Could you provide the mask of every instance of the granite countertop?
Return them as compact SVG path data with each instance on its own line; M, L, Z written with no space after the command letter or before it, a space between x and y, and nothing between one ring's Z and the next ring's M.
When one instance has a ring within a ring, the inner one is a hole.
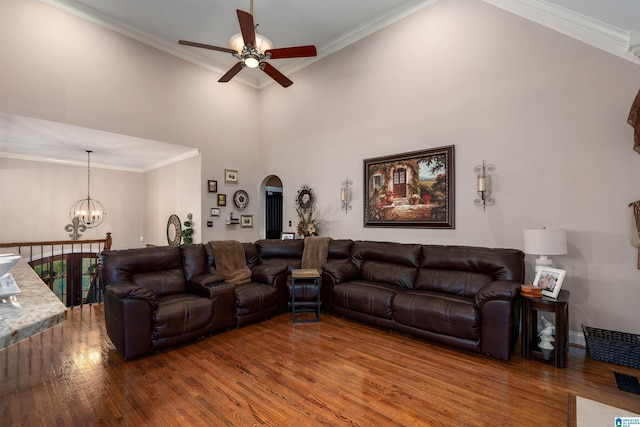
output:
M67 316L67 310L65 306L55 295L26 262L22 258L10 272L21 291L15 297L20 307L7 303L0 303L0 349L41 332L66 320Z

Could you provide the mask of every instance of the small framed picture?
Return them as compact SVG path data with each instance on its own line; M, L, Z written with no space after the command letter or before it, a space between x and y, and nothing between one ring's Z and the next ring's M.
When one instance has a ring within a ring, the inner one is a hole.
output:
M213 193L217 193L218 189L217 188L217 181L215 180L208 180L208 192Z
M217 202L218 206L226 206L226 194L218 194L218 198Z
M224 170L225 182L226 183L238 184L239 183L238 170L226 169Z
M542 295L556 299L559 293L566 274L566 270L557 269L546 267L541 267L536 275L533 285L542 288Z
M253 228L253 215L241 215L241 228Z
M285 240L294 239L295 237L295 233L291 232L282 232L281 235L281 240Z
M220 216L220 209L216 208L210 208L210 216L214 216L216 217Z

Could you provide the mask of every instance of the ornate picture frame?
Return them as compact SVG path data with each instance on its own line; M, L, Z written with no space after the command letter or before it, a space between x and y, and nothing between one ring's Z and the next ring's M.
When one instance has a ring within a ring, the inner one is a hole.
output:
M253 228L253 215L241 215L240 222L241 228Z
M217 193L218 189L217 182L216 180L208 180L208 192L211 193Z
M451 229L455 228L455 196L454 145L367 159L364 160L364 227L446 228Z
M239 182L239 175L238 170L229 169L225 169L224 171L225 183L238 184Z

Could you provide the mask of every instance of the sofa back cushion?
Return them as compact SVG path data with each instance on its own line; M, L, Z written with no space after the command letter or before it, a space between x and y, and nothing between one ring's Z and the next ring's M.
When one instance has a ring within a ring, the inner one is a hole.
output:
M264 239L256 241L260 263L272 265L287 265L289 271L300 268L302 256L304 248L304 240L300 239L288 239L284 240L272 239Z
M520 282L524 279L524 255L521 251L513 249L498 249L478 247L454 246L424 245L422 249L422 257L414 288L419 289L446 293L468 297L473 297L482 287L491 282L499 280L510 280Z
M137 284L151 290L159 296L184 292L186 291L186 283L182 266L180 250L178 247L150 247L146 248L107 251L103 251L101 255L102 261L102 269L101 274L102 284L106 287L114 283L129 282Z
M185 278L188 282L192 278L199 275L206 274L208 271L207 256L204 244L184 244L180 246L180 251Z
M421 245L415 244L406 244L387 242L355 241L353 246L352 257L353 262L360 268L362 279L368 281L392 284L406 288L413 288L420 260L421 249Z
M329 243L327 261L328 263L339 262L345 262L350 260L353 246L353 241L349 239L339 239L337 240L331 239Z

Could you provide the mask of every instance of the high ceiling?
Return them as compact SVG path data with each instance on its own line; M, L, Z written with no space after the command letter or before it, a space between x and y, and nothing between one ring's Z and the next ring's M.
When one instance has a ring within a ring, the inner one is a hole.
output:
M41 1L119 32L137 40L210 69L221 76L237 62L230 54L178 45L177 40L182 39L226 47L231 36L239 31L235 9L250 10L251 0L41 0ZM312 44L319 48L316 58L271 60L272 64L285 74L289 74L363 38L439 0L316 0L312 1L276 0L254 0L253 11L259 33L269 37L276 48ZM193 154L193 149L38 120L4 114L0 116L0 156L35 157L68 163L85 164L84 149L93 149L91 140L104 152L104 138L113 138L117 143L108 144L113 150L100 158L101 166L143 171ZM489 3L546 26L640 65L640 0L483 0ZM234 79L258 89L273 82L259 70L244 69ZM121 155L126 152L126 165ZM81 151L77 141L83 141ZM147 149L150 143L155 150Z

